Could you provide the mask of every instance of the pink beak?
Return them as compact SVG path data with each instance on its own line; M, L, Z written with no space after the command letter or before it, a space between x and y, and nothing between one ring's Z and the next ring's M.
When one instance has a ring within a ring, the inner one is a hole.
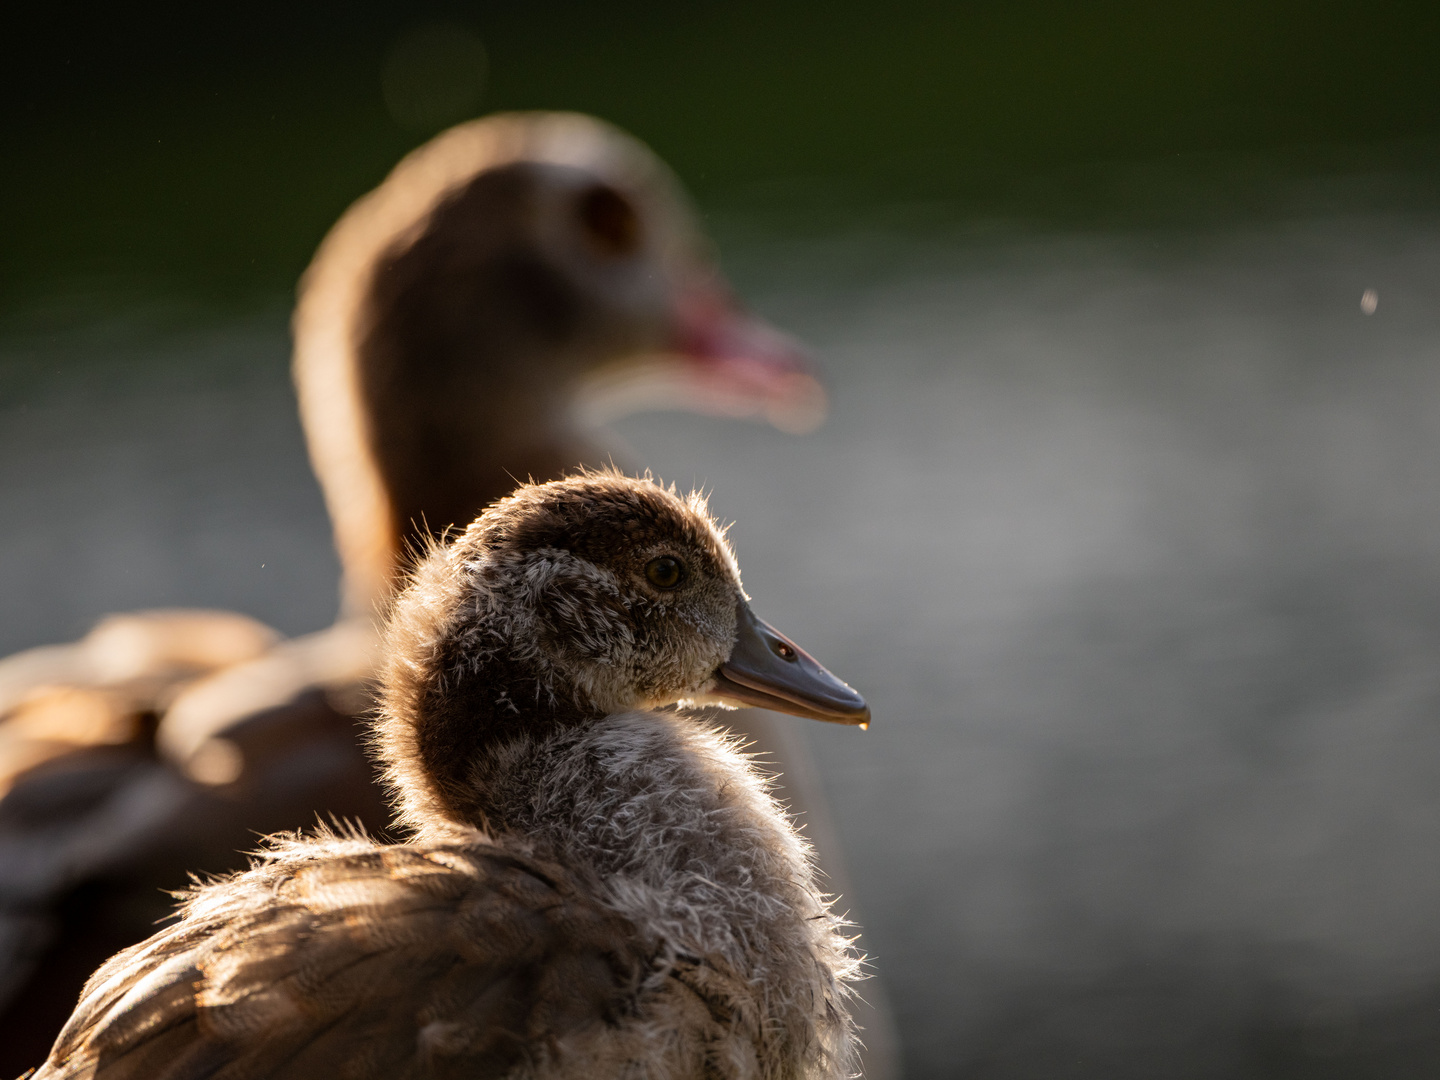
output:
M677 301L675 351L690 362L690 376L696 381L694 404L721 415L742 416L759 413L780 429L797 432L813 430L823 420L827 406L825 392L810 356L799 343L762 320L742 310L721 284L709 282L681 293Z

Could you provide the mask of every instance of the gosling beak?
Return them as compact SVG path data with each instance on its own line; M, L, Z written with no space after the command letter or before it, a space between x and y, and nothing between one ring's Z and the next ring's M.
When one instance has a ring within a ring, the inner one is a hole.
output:
M862 698L802 649L757 616L743 600L737 604L738 636L730 658L715 672L713 696L729 704L756 706L812 719L868 727L871 710Z
M797 341L739 307L721 282L709 280L682 290L675 302L675 352L688 361L691 403L721 415L741 417L759 414L781 430L802 433L811 431L822 422L827 410L826 395L809 354Z

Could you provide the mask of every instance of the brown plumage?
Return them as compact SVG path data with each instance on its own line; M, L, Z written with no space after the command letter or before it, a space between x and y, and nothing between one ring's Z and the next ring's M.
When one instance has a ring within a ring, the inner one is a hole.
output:
M598 456L578 411L612 388L624 388L612 407L669 403L801 421L824 400L798 347L734 308L674 175L639 142L591 118L570 114L516 114L463 125L435 139L400 163L384 185L352 207L324 241L305 279L295 318L295 375L310 451L327 498L346 575L346 609L368 619L388 593L409 543L461 525L528 475L548 479Z
M88 973L103 957L148 934L187 872L233 870L257 834L306 826L322 813L383 827L384 803L357 739L376 650L371 616L385 600L408 546L470 516L526 475L541 478L605 456L588 442L585 418L638 406L675 404L803 426L822 397L795 347L731 305L674 178L643 146L597 121L575 115L533 114L490 118L447 132L403 161L384 185L357 203L328 235L305 278L295 320L295 374L311 454L332 514L345 573L345 617L329 630L268 648L251 642L176 664L158 647L136 653L158 658L121 685L92 677L92 643L28 654L12 665L27 712L11 712L0 747L13 765L0 807L0 981L1 1073L39 1061ZM153 637L195 639L194 613L131 621ZM824 824L822 793L792 783L785 794ZM768 748L777 745L763 716L751 713L746 726Z
M375 743L410 842L396 846L330 835L279 842L247 873L193 890L177 923L101 967L36 1080L339 1077L844 1077L853 1057L845 987L856 961L816 881L808 850L732 738L702 719L666 708L677 703L764 703L818 718L865 724L869 711L850 689L750 613L731 551L697 497L685 500L647 480L595 474L520 489L422 562L390 620Z

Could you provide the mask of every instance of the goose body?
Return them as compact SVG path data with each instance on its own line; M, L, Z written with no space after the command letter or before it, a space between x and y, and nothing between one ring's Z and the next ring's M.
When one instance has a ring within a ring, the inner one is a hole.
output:
M15 1035L0 1045L0 1071L24 1069L42 1056L88 974L107 955L148 935L187 873L233 871L257 834L304 827L322 813L382 828L388 812L358 738L380 649L375 625L411 552L509 490L516 477L546 478L605 456L590 440L588 421L636 407L677 406L803 426L824 399L806 361L790 342L732 304L674 177L642 145L596 120L569 114L521 114L464 124L416 151L334 226L304 278L295 319L295 376L310 453L332 516L344 573L342 618L326 631L272 645L261 626L230 651L172 664L160 646L131 653L160 658L120 686L95 679L94 641L14 658L11 717L0 730L0 749L10 761L0 811L0 1025ZM761 713L743 714L746 733L786 763L805 751ZM824 794L800 769L787 775L785 797L822 830L826 820ZM193 612L131 620L152 637L196 639ZM887 1020L861 1003L873 1074L884 1075ZM97 741L93 719L100 702L114 714ZM833 880L844 880L838 850L822 852ZM30 732L42 714L44 742Z
M192 891L176 924L110 960L88 983L79 1007L35 1080L59 1078L544 1076L549 1077L842 1077L854 1058L846 989L857 960L818 886L808 850L733 737L696 715L665 708L678 703L765 704L815 718L865 724L870 716L861 698L751 613L729 548L697 499L611 473L527 487L489 509L451 546L431 552L392 615L375 740L409 843L327 835L276 843L249 872Z

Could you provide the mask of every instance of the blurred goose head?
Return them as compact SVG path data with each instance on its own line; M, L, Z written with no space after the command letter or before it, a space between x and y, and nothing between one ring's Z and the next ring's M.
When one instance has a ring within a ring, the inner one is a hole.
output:
M406 823L423 831L443 821L491 827L504 822L503 792L513 787L518 748L571 726L607 723L608 717L682 704L761 705L794 715L864 726L870 710L858 694L751 611L731 549L697 494L685 499L653 482L607 473L590 474L523 488L491 507L450 546L436 550L421 564L390 619L379 746Z
M824 396L804 355L792 341L740 310L730 297L675 178L642 144L599 121L577 114L500 115L454 128L408 156L378 189L353 206L326 238L305 278L295 320L295 373L311 454L334 520L350 612L367 615L391 589L406 546L468 520L521 479L554 477L596 456L585 435L590 427L631 409L675 406L730 415L757 415L789 428L813 426L823 413Z

